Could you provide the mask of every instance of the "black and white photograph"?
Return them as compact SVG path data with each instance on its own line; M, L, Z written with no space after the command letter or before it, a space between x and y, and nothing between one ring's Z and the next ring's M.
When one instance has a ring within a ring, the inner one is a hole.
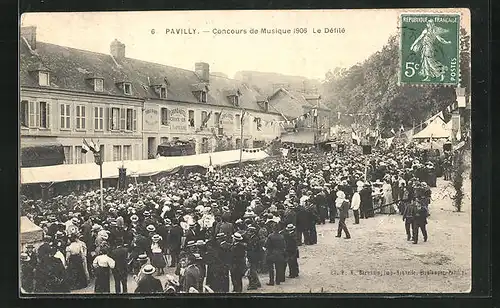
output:
M408 9L62 12L21 14L19 37L19 295L31 297L41 294L93 295L102 294L124 297L132 294L225 293L468 293L472 290L471 171L471 17L468 8Z

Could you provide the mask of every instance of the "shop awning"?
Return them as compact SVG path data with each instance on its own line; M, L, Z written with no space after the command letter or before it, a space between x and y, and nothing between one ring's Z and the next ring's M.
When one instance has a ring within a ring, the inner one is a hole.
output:
M163 157L147 160L123 161L123 166L127 169L126 171L128 176L152 176L162 172L168 172L176 168L192 166L201 166L207 168L211 161L214 166L223 166L239 162L240 154L240 150L226 151L185 156ZM68 164L53 166L25 168L21 168L21 184L49 183L54 182L79 181L95 180L99 179L99 166L94 163L88 163L86 164ZM118 168L122 166L122 161L112 161L110 162L104 162L102 167L103 171L103 178L118 178ZM264 151L252 152L242 152L242 162L262 160L270 156Z

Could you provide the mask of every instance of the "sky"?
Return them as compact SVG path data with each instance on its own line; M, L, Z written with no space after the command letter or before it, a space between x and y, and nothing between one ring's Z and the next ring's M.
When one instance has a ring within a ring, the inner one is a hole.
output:
M42 13L30 13L21 15L21 26L37 26L37 40L64 46L109 54L110 44L115 38L126 45L126 57L149 61L190 70L194 70L194 62L207 62L212 72L221 72L232 78L237 71L247 70L278 73L317 79L323 79L327 71L336 67L349 67L364 60L382 48L390 36L398 32L398 10L312 10L306 11L291 10L287 11L186 11L128 12ZM307 33L292 34L260 34L261 28L274 29L282 29L307 28ZM245 29L247 34L213 34L214 29ZM196 34L166 34L166 29L196 29ZM345 33L325 33L325 28L345 28ZM259 34L250 34L249 29L257 29ZM313 33L313 29L320 29L322 33Z

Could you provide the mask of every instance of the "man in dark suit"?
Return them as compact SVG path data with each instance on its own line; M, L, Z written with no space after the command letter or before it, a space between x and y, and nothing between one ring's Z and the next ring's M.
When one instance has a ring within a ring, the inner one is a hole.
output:
M203 290L199 290L201 277L199 269L195 264L195 256L192 254L188 254L186 258L187 261L187 265L184 271L183 278L182 290L187 293L189 292L190 288L193 288L200 292Z
M172 260L171 261L171 265L170 263L169 267L176 267L178 262L179 262L179 257L181 249L181 241L183 234L183 230L176 219L173 220L173 225L169 232L167 242L167 246L170 251Z
M245 273L246 267L245 257L246 255L246 243L243 242L243 237L240 233L236 232L233 236L233 243L231 249L231 257L232 257L230 270L231 278L234 290L233 291L237 293L241 293L243 286L242 279Z
M156 271L154 267L148 264L143 267L143 270L142 270L145 275L141 280L139 280L137 288L136 288L134 293L159 293L163 292L161 281L153 276L152 274Z
M249 270L248 277L249 283L247 289L250 290L254 290L260 288L261 286L257 272L261 258L262 248L256 227L250 225L247 232L248 240L247 251L247 255L249 266Z
M281 277L283 270L285 259L285 249L286 247L285 238L280 234L276 223L273 226L273 232L269 235L265 244L265 248L267 252L267 262L269 273L269 281L266 285L279 285L283 280L284 282L284 277ZM275 275L275 269L276 271L276 278Z
M287 261L289 269L289 278L294 278L298 277L299 269L297 259L299 257L299 253L295 233L295 226L291 224L288 224L283 234L286 244L286 253ZM286 269L286 263L285 266Z
M347 214L350 207L349 201L347 201L345 194L343 191L339 190L337 193L336 206L338 208L339 212L339 220L338 231L336 237L341 237L341 236L342 231L344 231L346 236L345 239L351 239L350 234L345 223L346 217L347 219Z
M127 275L128 259L127 261L128 253L128 248L124 247L123 240L118 239L116 243L117 244L116 248L111 251L110 256L115 262L115 268L112 270L115 282L115 291L117 294L121 293L121 286L123 286L123 293L127 293Z

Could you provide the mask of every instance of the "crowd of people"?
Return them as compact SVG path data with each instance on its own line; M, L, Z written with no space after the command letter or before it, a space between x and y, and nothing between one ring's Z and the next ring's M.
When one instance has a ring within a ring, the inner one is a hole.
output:
M299 278L299 248L303 245L315 245L317 241L316 225L338 222L337 237L352 238L346 222L352 209L354 225L379 213L402 215L408 240L417 243L419 230L427 241L426 220L429 213L430 189L436 182L433 163L422 161L421 154L405 147L395 151L362 155L354 148L349 147L342 153L291 153L287 156L202 173L174 174L155 180L133 184L122 190L111 187L104 189L104 209L100 204L100 190L59 195L44 201L21 198L21 215L26 216L44 230L44 242L38 247L27 245L21 255L21 287L24 292L49 293L69 292L86 288L93 282L95 293L110 293L110 277L114 279L115 293L243 292L243 278L248 277L248 290L256 290L262 287L259 274L268 274L267 285L279 285L289 279ZM131 275L136 282L135 290L129 290L128 280ZM167 281L163 284L154 276L164 276ZM165 274L168 267L174 268L174 274Z

